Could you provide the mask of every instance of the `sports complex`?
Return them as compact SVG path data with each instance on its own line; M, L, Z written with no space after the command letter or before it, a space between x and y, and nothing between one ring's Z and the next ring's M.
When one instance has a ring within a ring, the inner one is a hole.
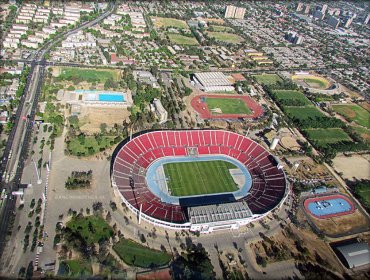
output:
M201 118L206 119L225 119L248 118L257 118L263 115L263 110L261 106L248 96L232 95L208 94L206 95L199 95L195 97L191 100L191 104L195 111L199 114Z
M122 142L117 148L112 158L111 175L112 184L115 193L137 217L140 224L142 219L157 226L173 229L185 229L207 233L217 230L226 229L235 229L265 216L273 210L281 206L287 195L287 181L280 161L251 139L237 133L221 130L183 130L177 131L165 130L144 132Z

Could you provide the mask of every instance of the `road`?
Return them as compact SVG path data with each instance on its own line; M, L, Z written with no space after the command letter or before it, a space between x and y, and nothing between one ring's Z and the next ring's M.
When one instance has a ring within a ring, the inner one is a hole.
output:
M10 194L14 191L18 190L20 184L24 166L28 153L38 101L41 91L42 84L44 76L45 68L48 65L45 60L45 56L55 44L59 43L66 36L93 25L111 14L116 6L110 2L108 10L92 21L84 23L74 29L62 33L52 40L46 43L37 53L33 60L29 61L31 65L25 88L17 110L14 122L14 126L9 135L0 166L0 172L2 180L1 185L1 189L5 189L9 195L4 201L2 210L0 214L0 260L6 245L6 239L9 220L15 209L16 199ZM2 176L6 173L11 175L12 180L7 181L7 176ZM10 158L9 154L12 154Z

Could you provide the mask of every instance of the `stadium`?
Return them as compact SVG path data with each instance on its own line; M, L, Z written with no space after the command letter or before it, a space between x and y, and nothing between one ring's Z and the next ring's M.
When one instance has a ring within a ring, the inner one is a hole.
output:
M157 226L179 230L183 229L208 233L218 230L227 229L237 229L241 226L264 217L273 210L281 206L287 195L288 190L286 177L279 160L254 141L242 135L232 132L221 130L183 130L177 131L165 130L144 132L122 142L117 148L112 158L111 173L111 180L115 193L137 217L139 224L142 219Z

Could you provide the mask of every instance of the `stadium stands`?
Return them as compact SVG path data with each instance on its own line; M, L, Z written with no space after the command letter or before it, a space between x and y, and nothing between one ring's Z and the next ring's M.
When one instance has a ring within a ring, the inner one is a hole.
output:
M188 156L188 149L196 149L198 155L205 155L220 154L232 157L244 164L252 176L252 186L248 195L238 201L246 201L253 214L263 214L271 210L278 205L284 196L286 188L285 176L282 170L277 168L276 163L271 155L260 145L248 138L232 132L220 130L185 130L183 131L154 131L139 135L128 142L121 148L114 160L112 176L112 181L128 204L138 210L141 208L142 213L164 222L179 224L190 222L186 210L183 206L164 203L150 191L146 184L145 173L146 168L154 161L162 157L171 156Z

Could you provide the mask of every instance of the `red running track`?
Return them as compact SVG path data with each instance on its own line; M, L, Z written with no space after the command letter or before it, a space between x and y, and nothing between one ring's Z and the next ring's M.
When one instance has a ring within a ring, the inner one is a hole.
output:
M206 119L226 119L247 118L257 118L263 115L263 110L261 106L248 96L230 95L200 95L195 97L191 100L191 104L194 109L200 114L201 118ZM206 103L201 102L201 98L208 98L214 98L237 99L242 99L251 110L253 114L222 114L212 115Z
M304 206L306 211L316 218L321 219L325 219L335 217L342 216L354 213L356 209L356 208L352 201L345 196L338 194L334 195L330 195L317 197L309 198L304 201ZM330 199L342 199L348 202L351 207L352 208L348 211L330 214L326 215L318 216L312 213L308 208L308 204L312 202L327 200L329 200Z

